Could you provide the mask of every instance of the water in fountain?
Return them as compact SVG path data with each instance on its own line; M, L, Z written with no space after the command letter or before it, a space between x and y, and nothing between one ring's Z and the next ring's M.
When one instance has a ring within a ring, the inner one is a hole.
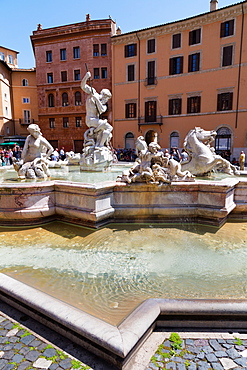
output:
M246 298L247 288L246 283L247 279L247 223L227 223L220 229L208 226L182 225L167 226L163 225L111 225L96 231L63 223L55 222L43 226L28 228L0 228L0 271L86 311L115 325L143 300L150 297L179 298Z

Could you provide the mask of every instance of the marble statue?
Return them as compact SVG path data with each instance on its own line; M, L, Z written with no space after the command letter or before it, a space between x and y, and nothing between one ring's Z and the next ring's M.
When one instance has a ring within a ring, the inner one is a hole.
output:
M195 127L194 129L190 130L185 139L184 144L184 148L188 155L188 160L181 163L182 170L188 170L194 175L198 176L198 175L202 176L212 171L218 171L224 172L231 175L238 175L239 173L236 168L227 160L216 154L211 144L214 140L217 134L214 130L210 131L206 131L199 127Z
M141 182L160 185L163 184L169 184L173 181L194 181L194 176L188 171L181 171L181 164L173 159L167 158L162 151L158 143L152 141L148 146L147 144L142 136L139 136L136 141L136 150L138 157L133 165L130 170L125 170L122 175L116 180L129 183Z
M48 159L54 150L50 143L43 137L41 132L39 126L35 124L30 124L27 129L31 133L27 136L22 153L20 161L14 161L13 165L18 174L19 179L23 179L30 178L28 179L39 178L46 178L50 176L48 168Z
M87 81L90 80L91 74L88 70L81 82L81 89L88 95L86 101L86 124L88 128L84 135L84 145L80 165L81 170L103 170L110 166L113 160L113 154L110 145L110 141L112 137L112 132L113 128L107 120L100 118L100 115L106 112L107 108L106 102L112 97L111 92L107 89L102 89L99 94L91 85L87 84Z

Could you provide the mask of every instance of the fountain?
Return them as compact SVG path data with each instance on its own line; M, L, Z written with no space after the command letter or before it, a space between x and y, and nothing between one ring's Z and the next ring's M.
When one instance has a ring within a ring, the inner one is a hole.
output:
M218 226L226 227L226 220L247 220L247 182L245 178L232 176L233 168L214 154L209 145L215 133L196 128L192 134L199 141L197 153L192 147L192 141L187 138L188 164L179 164L165 158L155 142L147 146L139 137L139 158L131 168L123 172L118 181L103 181L98 183L78 182L70 180L48 179L47 169L43 165L43 151L39 151L38 160L31 158L20 165L31 164L25 172L25 178L37 176L35 162L43 168L43 180L26 180L22 183L4 182L0 184L0 225L4 225L29 226L30 230L22 229L26 250L9 240L9 249L4 245L2 262L5 266L0 275L0 295L1 299L46 324L60 333L113 363L119 368L126 368L133 354L156 326L173 327L205 327L237 329L246 327L247 319L245 293L245 285L237 284L242 278L244 282L246 240L243 235L239 246L219 244L222 239ZM124 287L142 285L154 285L154 292L132 298L132 303L127 302L128 310L117 316L110 323L106 313L98 319L97 306L92 311L90 298L74 303L78 296L66 298L66 304L63 294L53 297L52 289L42 292L36 282L45 285L41 270L48 266L44 257L51 253L53 265L44 273L50 281L61 281L62 272L67 275L71 290L79 282L87 285L86 296L99 275L102 279L102 286L108 285L114 292L113 297L104 299L110 304L110 313L123 304L116 292ZM99 158L98 153L103 155L107 146L106 132L109 127L96 116L97 125L90 127L86 135L91 141L94 152L85 145L84 155L90 155L90 161ZM205 252L209 256L211 263L223 273L216 276L205 289L205 295L185 291L198 276L209 274L208 268L204 269ZM187 279L180 289L181 294L174 296L172 290L183 279L180 265L176 271L171 261L187 261ZM194 177L208 172L215 168L227 172L227 177L214 181L208 181ZM53 245L50 221L61 221L80 226L56 226L55 236L60 245ZM223 288L229 281L224 280L224 271L236 270L243 274L231 275L232 290ZM169 249L161 243L165 240L182 241L186 245L178 248L176 243ZM222 291L215 296L210 295L211 290L222 279ZM193 233L191 224L213 225ZM87 260L92 269L82 275L78 272ZM168 271L172 265L175 272L169 283L167 276L158 275ZM246 224L238 223L238 235L246 234ZM206 160L191 163L202 158L201 149L206 147L207 155ZM0 230L1 239L8 238L8 228ZM82 84L89 94L91 87L85 83L89 77L88 72ZM174 223L187 223L186 228L170 226ZM213 259L219 250L224 262ZM50 243L42 243L41 236L45 228L45 237ZM19 240L20 233L9 229L12 234ZM236 285L241 286L239 295L234 294ZM192 262L189 254L201 257ZM101 140L95 133L101 126ZM81 225L95 229L82 229ZM46 147L45 157L51 148ZM161 290L167 283L167 291ZM12 265L7 259L11 255ZM65 240L61 239L63 229ZM80 261L83 246L83 260ZM118 288L112 288L115 281ZM145 237L149 238L144 247ZM234 259L236 267L231 266ZM30 139L35 143L38 138ZM127 227L126 222L133 224ZM78 235L80 240L74 240ZM206 163L206 168L201 166Z

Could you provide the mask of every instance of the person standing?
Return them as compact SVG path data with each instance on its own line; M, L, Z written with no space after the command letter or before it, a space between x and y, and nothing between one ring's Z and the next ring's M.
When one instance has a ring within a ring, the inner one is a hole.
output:
M242 170L242 172L245 168L244 169L245 163L245 155L244 151L241 151L239 159L240 170Z

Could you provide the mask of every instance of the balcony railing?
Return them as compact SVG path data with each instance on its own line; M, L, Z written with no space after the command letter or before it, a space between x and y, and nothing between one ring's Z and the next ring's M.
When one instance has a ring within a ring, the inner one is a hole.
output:
M23 125L27 125L36 123L38 122L33 119L19 119L19 124Z
M156 85L157 85L157 77L147 77L144 82L145 86Z
M150 117L139 117L138 122L138 124L139 126L144 125L159 125L159 126L163 125L163 117L161 114L160 116L156 116L155 118L150 120Z

